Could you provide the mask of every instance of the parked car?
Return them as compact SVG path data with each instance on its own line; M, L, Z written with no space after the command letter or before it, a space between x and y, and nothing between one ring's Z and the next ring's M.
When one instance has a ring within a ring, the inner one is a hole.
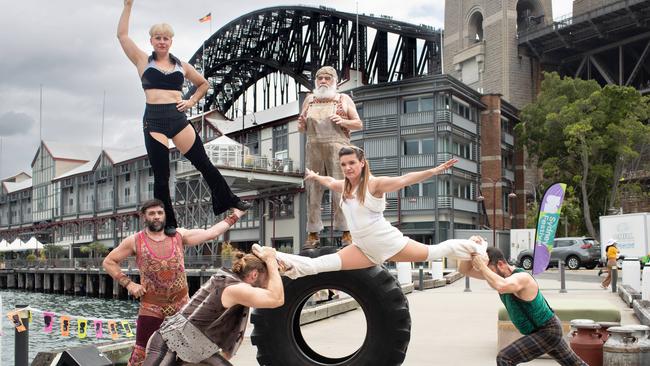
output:
M558 260L562 260L569 269L574 270L583 267L589 269L593 269L599 264L601 255L600 248L600 244L594 238L586 237L565 237L561 238L555 238L551 255L549 266L557 266ZM520 252L517 259L517 263L524 269L529 270L533 268L533 251L529 249Z

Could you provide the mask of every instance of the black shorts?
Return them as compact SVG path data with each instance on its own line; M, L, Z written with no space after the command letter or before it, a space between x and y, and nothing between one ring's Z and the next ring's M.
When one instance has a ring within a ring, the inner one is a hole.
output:
M176 103L164 104L148 104L147 102L143 118L143 131L146 133L156 132L164 134L167 138L172 138L182 131L185 127L189 125L186 114L177 110Z

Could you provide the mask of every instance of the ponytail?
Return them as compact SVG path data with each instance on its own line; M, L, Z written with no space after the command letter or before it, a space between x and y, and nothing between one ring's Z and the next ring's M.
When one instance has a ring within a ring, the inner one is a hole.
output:
M253 270L257 270L261 273L266 273L267 271L265 263L258 257L253 254L246 254L240 251L234 251L233 256L233 262L232 266L231 271L236 274L241 278L245 277L247 274Z

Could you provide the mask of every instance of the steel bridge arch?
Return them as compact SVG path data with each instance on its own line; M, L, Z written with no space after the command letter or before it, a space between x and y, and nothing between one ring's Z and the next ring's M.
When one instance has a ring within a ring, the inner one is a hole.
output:
M394 20L390 17L359 14L357 23L357 15L325 7L291 6L278 6L257 10L236 18L212 34L188 61L199 70L203 70L211 89L206 96L203 110L216 109L223 113L231 109L236 101L252 86L274 73L281 72L309 89L313 75L321 65L334 66L341 74L341 79L349 78L350 69L361 70L365 84L373 84L400 80L417 76L441 73L441 31L426 25L417 25ZM390 58L388 36L398 37ZM195 88L189 88L188 93L192 93ZM370 33L375 33L369 41Z

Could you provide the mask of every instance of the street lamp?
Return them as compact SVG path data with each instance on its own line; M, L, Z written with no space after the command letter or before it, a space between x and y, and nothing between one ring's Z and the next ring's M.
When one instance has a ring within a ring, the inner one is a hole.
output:
M482 179L489 181L492 185L492 196L493 200L492 204L493 208L492 223L491 223L493 234L493 246L496 247L496 185L500 182L504 180L504 179L509 182L506 177L502 177L496 180L489 178L485 177ZM478 202L484 202L485 198L483 195L480 195L476 198ZM508 196L509 198L513 198L517 196L513 191Z

